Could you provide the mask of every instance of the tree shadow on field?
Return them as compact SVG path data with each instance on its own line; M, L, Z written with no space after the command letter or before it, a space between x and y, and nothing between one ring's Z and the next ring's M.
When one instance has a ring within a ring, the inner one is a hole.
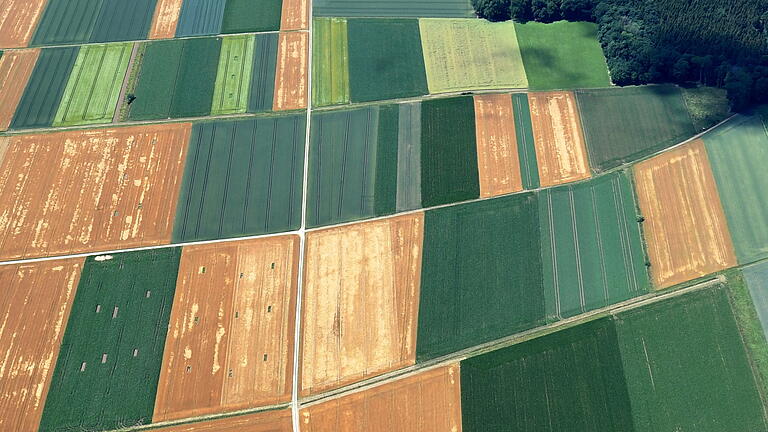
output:
M527 60L529 64L537 64L539 72L546 70L547 75L540 80L550 82L554 81L569 83L577 83L589 78L588 75L579 71L575 68L565 68L564 63L560 60L556 50L539 47L533 47L525 50L524 63Z

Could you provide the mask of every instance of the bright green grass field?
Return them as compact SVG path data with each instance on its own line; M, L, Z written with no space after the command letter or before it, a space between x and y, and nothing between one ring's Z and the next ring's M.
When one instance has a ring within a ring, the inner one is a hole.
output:
M349 61L347 29L347 20L343 18L316 18L313 24L313 41L314 51L312 69L313 78L312 95L313 106L325 106L349 103Z
M597 27L595 23L559 21L555 23L547 24L532 22L524 24L515 23L518 41L528 80L529 88L533 90L545 90L607 87L611 85L606 62L596 36Z
M132 49L132 44L126 43L116 44L83 46L80 50L53 123L54 126L66 126L108 123L112 121L118 101L121 86L125 77Z
M511 22L492 23L484 20L472 19L426 19L419 19L419 24L429 89L430 93L438 93L467 90L510 88L526 88L528 83L515 31L515 25Z
M250 84L253 67L252 67L254 52L254 35L226 37L223 39L217 74L212 105L211 114L216 115L245 113L248 107Z

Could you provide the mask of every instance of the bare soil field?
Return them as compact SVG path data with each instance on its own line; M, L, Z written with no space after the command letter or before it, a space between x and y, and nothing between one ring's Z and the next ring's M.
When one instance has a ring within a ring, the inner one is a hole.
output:
M0 368L0 431L33 431L38 429L47 393L83 266L83 258L30 264L0 266L0 285L4 293L0 297L0 341L2 364Z
M170 243L175 211L191 128L190 124L161 125L65 132L36 135L20 135L0 140L0 199L0 259L15 259L163 244Z
M16 109L25 89L27 83L31 75L39 54L39 49L30 49L28 50L22 50L5 52L0 59L0 130L6 130L9 126L15 113Z
M28 46L36 26L38 20L48 0L3 0L0 4L0 48L20 48Z
M306 108L308 95L307 89L308 73L308 45L309 37L307 32L280 33L279 39L277 67L275 81L275 89L273 105L273 110L278 111L302 109Z
M290 400L294 325L293 312L295 306L298 259L298 236L281 237L185 247L182 252L179 275L165 348L153 419L157 422L276 404Z
M309 2L312 0L283 0L282 3L281 25L280 30L284 31L303 30L308 29L309 13Z
M405 431L433 432L458 432L462 431L460 376L458 363L387 383L349 395L317 404L304 409L300 413L302 431L307 432Z
M510 193L523 190L522 178L518 153L511 96L507 94L474 95L480 193L481 197L486 198Z
M300 395L306 395L318 393L415 363L415 348L423 237L424 214L415 214L388 219L311 232L307 234L305 281L303 300L302 354L300 376Z
M183 0L158 0L149 33L149 39L161 39L174 38L183 2Z
M644 228L651 265L650 271L655 288L664 288L736 265L736 259L733 245L703 141L698 140L638 164L635 168L636 185L641 213L645 218Z
M292 432L292 420L290 410L282 410L280 411L270 411L239 416L188 424L152 429L155 432Z
M575 98L572 92L543 92L529 94L530 109L541 184L544 187L590 178L590 173L584 137Z

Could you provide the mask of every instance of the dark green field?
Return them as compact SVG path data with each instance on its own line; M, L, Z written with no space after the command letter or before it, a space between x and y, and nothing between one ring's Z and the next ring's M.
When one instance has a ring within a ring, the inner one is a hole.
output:
M84 430L107 430L151 422L166 334L173 300L181 250L177 248L116 254L111 259L100 262L88 257L83 270L46 401L40 428L41 432Z
M373 0L314 0L313 11L315 16L348 17L440 17L471 18L476 17L469 0L388 0L384 2Z
M273 106L278 40L278 34L257 34L255 38L253 67L251 75L251 81L248 111L252 113L268 111L272 110Z
M545 311L536 196L527 193L428 211L425 217L425 225L417 347L417 361L423 361L506 336L540 325L544 322Z
M280 30L281 18L282 0L259 0L257 3L252 0L227 0L221 28L221 33L241 33L271 31Z
M260 118L237 121L219 121L194 125L176 216L173 238L174 242L214 239L288 231L299 227L301 216L303 153L306 120L304 116L285 116L272 118Z
M421 102L399 104L397 131L397 181L396 208L398 212L421 208L421 133L422 124L421 113Z
M140 40L145 39L148 34L156 7L157 0L104 0L92 34L89 42L106 42Z
M227 1L217 0L184 0L177 24L176 37L204 35L214 35L220 33L226 5Z
M350 98L352 102L361 102L411 97L428 94L428 90L418 22L414 19L369 19L357 18L348 20Z
M517 93L519 94L512 94L512 98L515 124L515 128L523 187L526 189L534 189L540 187L540 182L533 135L531 118L527 94Z
M479 188L474 112L474 103L472 97L427 100L421 103L421 193L423 206L428 207L478 198L480 193Z

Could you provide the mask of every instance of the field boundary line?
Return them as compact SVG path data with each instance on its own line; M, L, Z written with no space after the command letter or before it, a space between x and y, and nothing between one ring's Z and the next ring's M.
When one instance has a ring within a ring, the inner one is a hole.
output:
M132 49L128 64L120 91L111 124L118 124L121 114L121 108L124 102L132 73L132 70L141 44L133 42Z
M104 432L138 431L151 430L167 427L176 426L199 423L207 421L223 419L236 417L264 412L280 410L288 407L289 403L283 403L268 406L221 413L210 414L196 417L191 417L141 425L128 426L116 429L110 429Z

